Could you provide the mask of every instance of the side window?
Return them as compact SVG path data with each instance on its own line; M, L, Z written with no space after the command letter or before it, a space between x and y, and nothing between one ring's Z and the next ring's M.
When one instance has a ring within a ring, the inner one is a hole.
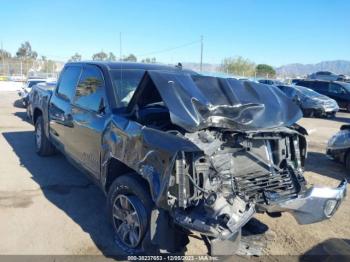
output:
M286 95L290 97L294 97L296 94L295 90L293 88L287 87L286 87L285 91Z
M329 88L329 92L331 93L338 94L342 94L346 93L344 89L338 84L334 83L330 83Z
M79 78L81 71L81 67L79 66L67 66L62 73L57 89L57 94L65 99L69 101L71 101L73 97L75 92L75 88L79 79Z
M313 83L313 84L311 88L312 89L318 92L327 92L328 90L328 86L329 86L328 82L316 81L314 82Z
M93 66L85 66L83 70L79 83L77 87L75 97L74 104L81 107L85 109L89 109L94 111L98 111L101 104L101 101L104 96L104 82L103 78L102 73L97 67Z

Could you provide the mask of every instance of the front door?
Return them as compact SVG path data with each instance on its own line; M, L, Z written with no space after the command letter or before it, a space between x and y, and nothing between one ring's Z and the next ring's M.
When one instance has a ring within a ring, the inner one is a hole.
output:
M97 66L91 65L85 65L83 69L80 80L77 86L75 96L72 105L72 118L74 126L74 131L72 137L72 148L73 154L77 156L79 163L97 178L99 178L100 170L101 141L102 133L104 129L107 115L109 115L105 93L105 84L102 71Z

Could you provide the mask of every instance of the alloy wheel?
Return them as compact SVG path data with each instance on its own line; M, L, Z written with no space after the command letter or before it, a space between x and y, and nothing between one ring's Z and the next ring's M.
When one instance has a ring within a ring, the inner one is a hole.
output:
M137 247L140 243L144 232L144 227L142 223L143 219L142 205L140 201L137 197L133 196L125 195L122 194L117 196L113 204L113 220L116 233L119 239L127 246L133 248Z

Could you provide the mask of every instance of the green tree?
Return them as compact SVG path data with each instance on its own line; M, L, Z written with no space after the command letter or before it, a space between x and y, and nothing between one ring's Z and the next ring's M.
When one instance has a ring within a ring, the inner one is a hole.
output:
M78 62L82 60L82 56L78 53L75 53L69 60L69 62Z
M156 63L156 58L154 57L152 58L146 58L141 60L142 63L154 63L152 64Z
M127 57L123 58L123 61L126 61L137 62L137 57L133 54L129 54Z
M275 77L276 73L275 69L271 66L266 64L258 64L256 67L256 75L258 76L271 77Z
M239 56L237 57L231 57L225 58L222 62L220 67L221 71L222 71L226 73L244 76L253 76L255 72L255 66L254 62L253 62L248 59Z
M101 52L94 54L92 57L93 60L106 61L108 58L108 56L105 52L101 51Z
M3 49L0 49L0 59L10 59L11 57L11 53Z
M42 61L41 72L49 73L53 73L55 72L57 67L56 63L52 60L48 59L47 61L46 59Z
M36 59L38 55L37 52L33 51L31 45L27 40L26 42L22 43L17 52L16 51L16 56L19 58L26 60L34 60Z
M108 59L108 61L116 61L116 56L111 52L109 52Z

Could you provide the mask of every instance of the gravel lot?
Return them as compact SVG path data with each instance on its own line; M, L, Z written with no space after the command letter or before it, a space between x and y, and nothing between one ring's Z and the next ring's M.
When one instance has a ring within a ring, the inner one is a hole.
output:
M108 255L116 252L113 244L111 230L105 216L105 202L103 193L66 161L62 155L46 158L39 158L34 151L33 128L25 119L25 109L16 107L14 103L18 97L16 92L0 92L0 207L0 254L43 254L47 255L98 254ZM260 227L269 229L263 234L251 235L243 238L248 244L241 249L254 254L293 255L301 256L305 254L345 254L350 255L350 228L349 224L350 210L349 200L346 200L333 218L321 223L305 226L298 225L290 214L285 214L278 218L271 218L266 215L256 215L256 219L261 222ZM345 170L342 165L333 162L327 159L324 153L327 141L339 128L343 123L350 123L350 113L339 113L336 119L329 120L323 119L302 119L299 123L309 130L309 152L305 175L309 182L321 185L336 186L343 177L350 179L349 171ZM191 238L187 254L206 254L206 249L203 243L195 238ZM282 257L274 257L276 261Z

